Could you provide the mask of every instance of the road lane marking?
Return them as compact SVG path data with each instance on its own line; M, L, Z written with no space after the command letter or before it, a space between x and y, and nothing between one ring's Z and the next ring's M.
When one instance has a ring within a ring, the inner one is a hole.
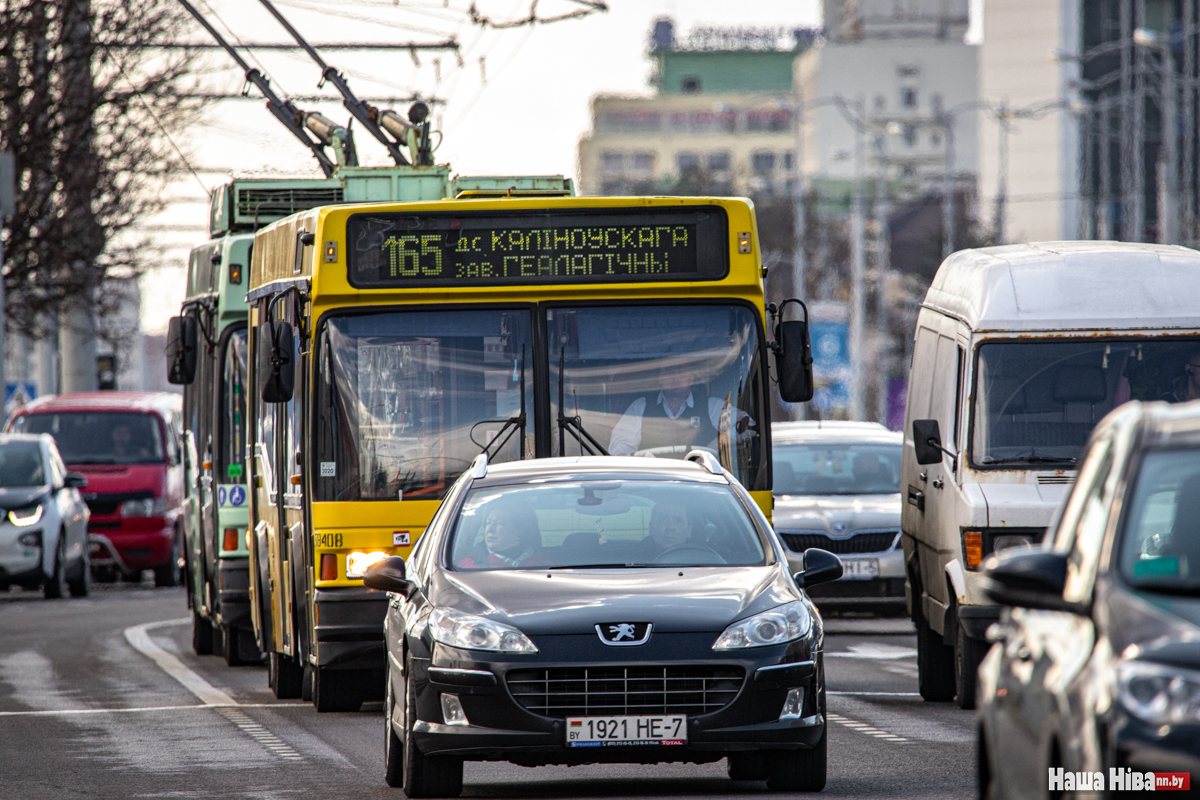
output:
M118 708L39 710L0 711L0 717L70 716L81 715L135 713L141 713L190 710L212 710L228 707L220 705L212 704L210 705L187 705L148 707ZM272 703L238 704L237 708L270 708L274 709L299 708L306 708L308 703Z
M827 720L831 721L848 728L884 741L888 741L896 743L911 743L908 739L893 733L879 729L869 724L850 719L837 714L826 713Z
M303 757L276 735L270 732L262 725L253 721L250 717L238 708L223 707L218 709L218 713L236 726L270 752L288 761L302 761Z
M825 652L825 657L833 657L874 660L890 660L915 657L918 651L914 648L885 644L865 643L850 645L847 651Z
M827 691L826 694L832 696L853 696L876 697L920 697L919 692L893 692L871 691Z
M224 692L214 687L201 676L186 666L174 655L161 648L151 640L148 631L159 628L182 625L192 622L190 618L178 619L132 626L124 630L124 636L132 647L152 660L169 675L196 696L204 705L235 706L239 705L234 699Z

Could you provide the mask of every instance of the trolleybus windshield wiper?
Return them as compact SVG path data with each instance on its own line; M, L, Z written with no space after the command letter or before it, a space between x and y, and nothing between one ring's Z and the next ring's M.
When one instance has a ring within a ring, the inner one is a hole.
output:
M564 414L564 381L565 347L561 347L560 352L560 360L558 374L558 411L557 420L559 428L559 456L565 456L565 433L569 432L578 442L582 450L587 450L589 455L609 455L606 449L602 446L586 431L578 414L569 417Z
M520 432L520 445L518 458L523 460L525 452L526 412L525 389L525 367L526 345L523 343L520 361L519 386L519 409L518 414L503 421L503 425L490 442L481 446L474 438L474 428L482 424L500 422L502 420L483 420L472 425L471 434L472 442L482 448L481 453L487 456L490 461L501 451L506 443L519 428Z

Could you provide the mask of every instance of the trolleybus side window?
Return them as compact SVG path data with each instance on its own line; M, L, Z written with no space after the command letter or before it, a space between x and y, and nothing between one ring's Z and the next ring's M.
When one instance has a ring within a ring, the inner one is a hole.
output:
M256 402L256 428L255 447L256 471L261 474L263 484L267 490L267 498L270 505L276 505L277 488L275 463L276 457L276 417L278 404L264 403L261 399ZM268 299L259 304L259 319L264 320Z
M217 466L220 483L245 484L243 460L246 444L247 390L245 385L247 373L247 333L244 328L230 334L226 341L221 369L222 379L220 396L221 432L220 451Z
M439 499L486 445L499 438L488 454L492 461L512 460L533 452L533 363L529 309L474 309L464 310L384 312L338 317L324 321L319 337L316 406L314 501ZM526 423L525 437L515 422L521 411L522 371L524 375Z

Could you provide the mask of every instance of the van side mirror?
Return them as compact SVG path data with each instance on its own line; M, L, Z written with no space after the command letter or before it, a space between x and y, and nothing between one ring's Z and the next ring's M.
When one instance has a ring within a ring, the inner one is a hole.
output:
M937 419L926 419L922 420L914 420L912 424L913 436L913 443L916 460L919 465L927 465L941 463L944 453L956 459L955 454L945 449L941 441L939 425Z
M173 317L169 320L166 347L168 382L177 385L189 385L194 381L197 364L197 333L198 325L195 316L186 315Z
M810 548L805 550L803 556L805 569L793 576L799 586L805 587L837 580L843 576L843 567L839 557L830 552L817 548Z
M770 346L775 354L777 379L781 398L788 403L806 402L812 399L814 393L813 362L809 335L807 307L798 298L788 298L777 308L773 303L767 308L773 320L778 319L775 328L775 340ZM782 316L788 303L795 303L804 309L804 320L783 321Z
M396 556L390 556L368 567L364 574L363 581L368 588L401 594L409 598L415 590L415 584L406 578L406 567L403 558Z
M294 352L294 337L292 325L284 320L274 320L259 326L256 345L257 355L257 369L260 394L263 401L269 403L285 403L293 398L295 375Z

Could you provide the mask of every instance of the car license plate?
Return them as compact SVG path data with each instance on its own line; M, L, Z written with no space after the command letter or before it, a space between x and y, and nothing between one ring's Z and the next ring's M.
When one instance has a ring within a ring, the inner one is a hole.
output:
M569 747L645 746L666 746L686 744L686 715L650 716L568 717L567 722L567 743Z
M866 579L877 578L879 574L879 561L875 558L841 558L843 569L843 578L852 579Z

